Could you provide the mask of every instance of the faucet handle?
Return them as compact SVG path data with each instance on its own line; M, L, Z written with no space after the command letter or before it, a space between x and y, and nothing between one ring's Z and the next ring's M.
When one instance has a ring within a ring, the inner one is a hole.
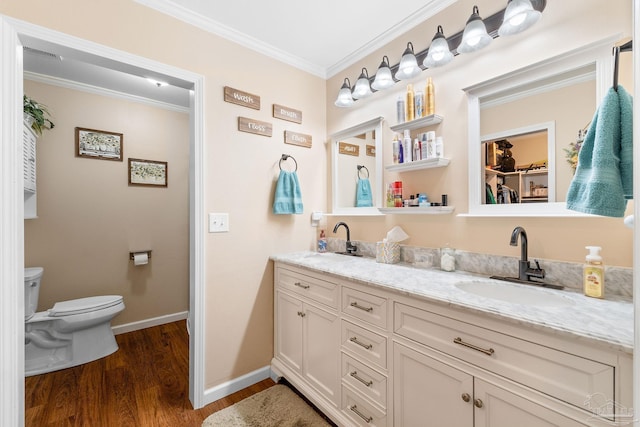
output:
M347 243L346 249L348 253L356 253L357 251L357 245L352 244L349 240Z

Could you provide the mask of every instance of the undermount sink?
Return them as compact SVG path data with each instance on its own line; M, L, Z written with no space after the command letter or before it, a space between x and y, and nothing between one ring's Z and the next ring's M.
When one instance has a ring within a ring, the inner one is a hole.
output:
M502 301L510 303L541 307L556 307L573 305L574 302L562 295L550 291L534 288L526 287L523 285L499 283L485 280L469 280L454 284L457 288L465 292L486 298Z

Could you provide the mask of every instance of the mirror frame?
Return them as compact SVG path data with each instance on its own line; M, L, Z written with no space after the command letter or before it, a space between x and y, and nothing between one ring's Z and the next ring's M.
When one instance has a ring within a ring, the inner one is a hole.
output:
M475 216L498 217L505 216L528 217L541 217L578 216L593 217L590 215L568 210L565 202L522 204L488 205L482 204L483 183L480 178L483 171L481 152L481 141L483 137L480 133L480 106L482 99L507 91L513 91L526 84L583 67L590 64L595 64L596 76L596 104L597 106L611 85L613 77L612 66L612 48L621 36L613 36L565 53L463 89L467 93L468 107L468 194L468 213L462 216Z
M331 135L332 196L332 214L337 215L365 216L378 215L382 215L378 208L382 206L383 178L384 173L382 160L383 154L382 135L384 118L381 116L362 123L340 131ZM341 140L361 134L372 130L375 131L375 148L376 152L375 163L376 170L374 180L371 184L375 192L374 207L341 207L337 206L337 190L339 187L339 179L337 166L339 155L338 144Z

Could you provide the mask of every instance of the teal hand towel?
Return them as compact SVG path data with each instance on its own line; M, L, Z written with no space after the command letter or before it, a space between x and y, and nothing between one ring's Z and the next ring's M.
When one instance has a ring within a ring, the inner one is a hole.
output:
M356 194L356 207L372 207L373 205L371 188L369 180L365 178L366 179L358 179L357 183Z
M281 169L276 186L273 208L273 214L303 214L303 204L299 182L296 171L291 172L282 170Z
M578 212L613 217L623 217L626 206L626 200L632 198L633 190L633 169L632 98L622 86L618 85L618 91L610 88L594 116L579 154L577 168L567 194L567 208Z

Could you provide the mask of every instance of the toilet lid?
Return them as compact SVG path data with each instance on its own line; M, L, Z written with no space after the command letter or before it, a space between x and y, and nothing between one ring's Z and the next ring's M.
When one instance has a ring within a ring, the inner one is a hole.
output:
M118 304L122 302L123 297L118 295L108 295L106 296L97 296L77 299L66 301L58 302L54 304L53 308L48 310L49 316L55 317L59 317L77 314L108 308Z

